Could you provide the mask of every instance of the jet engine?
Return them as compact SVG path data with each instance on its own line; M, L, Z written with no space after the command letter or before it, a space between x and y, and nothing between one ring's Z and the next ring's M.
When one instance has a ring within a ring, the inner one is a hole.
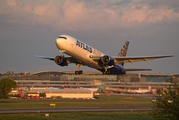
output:
M114 65L114 59L107 55L104 55L104 56L100 58L100 62L101 61L103 65L106 65L110 66Z
M68 64L67 59L62 56L56 56L55 58L55 62L57 65L64 66L68 66Z

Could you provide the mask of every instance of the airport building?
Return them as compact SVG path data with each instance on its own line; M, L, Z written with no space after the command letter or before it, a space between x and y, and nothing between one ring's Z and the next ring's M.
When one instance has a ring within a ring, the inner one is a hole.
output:
M86 72L82 75L76 75L71 72L67 72L49 71L45 71L41 72L37 72L33 74L23 75L19 76L0 76L3 77L10 77L16 81L17 82L18 90L24 92L22 91L27 91L35 89L42 89L55 88L59 89L70 88L97 88L101 85L103 85L105 89L106 87L114 89L122 89L124 93L128 93L132 90L139 89L146 89L150 86L151 86L151 90L154 94L158 89L160 90L165 88L171 84L171 82L179 80L179 75L167 74L138 74L130 73L123 75L103 75L98 72L99 73L91 72ZM118 92L122 92L120 91L115 91Z

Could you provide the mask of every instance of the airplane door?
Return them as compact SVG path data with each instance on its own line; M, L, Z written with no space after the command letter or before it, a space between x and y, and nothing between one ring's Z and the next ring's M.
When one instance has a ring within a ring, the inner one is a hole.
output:
M71 47L74 48L75 42L71 42Z

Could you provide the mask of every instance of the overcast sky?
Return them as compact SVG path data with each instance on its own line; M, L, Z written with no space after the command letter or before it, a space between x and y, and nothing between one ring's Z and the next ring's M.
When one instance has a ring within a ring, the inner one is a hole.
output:
M57 65L52 61L35 58L34 55L56 56L60 54L55 44L55 39L61 34L65 34L70 35L86 43L104 53L108 55L117 55L127 39L130 43L127 55L130 56L158 55L169 54L173 54L176 56L172 58L165 58L147 62L128 64L124 66L128 68L149 68L153 69L152 73L179 73L179 0L37 0L0 0L0 72L13 71L18 72L22 72L26 71L33 72L47 70L53 70L66 71L77 70L76 65L71 64L67 67L61 67ZM94 70L84 66L83 66L81 70L88 71Z

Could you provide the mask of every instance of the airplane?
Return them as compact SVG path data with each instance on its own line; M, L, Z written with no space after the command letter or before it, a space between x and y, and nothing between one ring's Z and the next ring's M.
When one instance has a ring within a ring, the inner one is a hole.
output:
M143 89L131 90L130 94L131 93L135 93L139 94L150 93L151 91L151 86L149 86L148 89Z
M126 63L130 63L146 61L146 62L152 60L160 58L173 57L175 56L173 54L167 55L146 56L127 56L126 57L129 44L129 41L126 41L122 48L120 52L117 56L111 56L107 55L92 47L79 40L72 37L73 36L65 35L59 35L57 39L56 40L56 46L61 54L62 55L57 55L56 57L42 56L36 56L38 55L34 56L38 58L48 59L54 61L57 65L62 66L62 67L67 66L71 63L75 63L77 66L78 70L74 72L76 73L74 74L83 74L83 71L80 69L82 65L90 67L96 69L100 71L104 74L126 74L126 71L137 71L152 70L150 69L130 68L124 68L124 64ZM68 56L64 56L64 54L70 55Z
M132 93L133 95L133 93L137 94L141 94L150 93L151 91L151 87L150 85L147 89L145 88L140 88L128 91L130 92L128 93ZM105 90L108 91L112 91L116 92L123 93L126 91L124 88L117 88L105 87Z
M105 90L108 91L112 91L120 93L124 92L124 89L120 88L117 88L105 87Z
M86 88L80 87L80 89L84 90L88 90L92 92L99 92L103 90L103 84L102 84L98 87L94 88L84 87Z

